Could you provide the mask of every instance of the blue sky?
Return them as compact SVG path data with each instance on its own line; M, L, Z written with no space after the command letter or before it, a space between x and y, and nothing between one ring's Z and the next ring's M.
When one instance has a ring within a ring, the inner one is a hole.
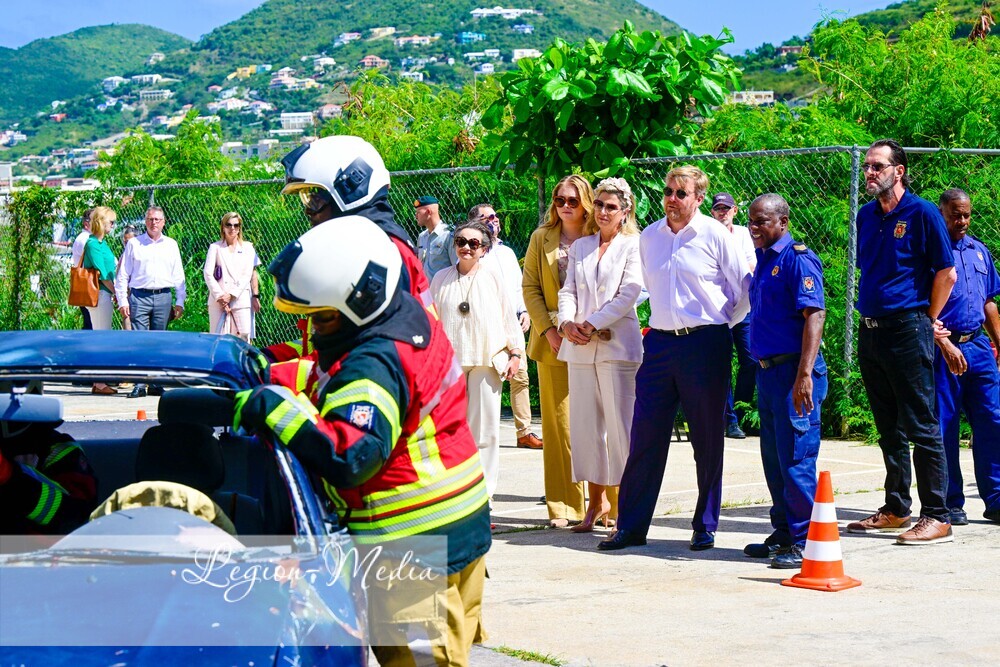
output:
M143 23L164 29L194 40L218 26L236 19L251 9L262 4L262 0L5 0L0 5L0 46L16 48L35 39L63 34L82 27L114 23ZM699 2L671 0L639 0L644 4L658 11L690 31L700 34L718 34L725 25L735 33L736 41L727 51L738 54L768 41L776 44L794 35L804 35L825 16L845 17L889 5L887 0L772 0L761 2L742 0L703 0ZM504 0L507 6L530 6L530 0ZM492 0L486 0L482 6L497 4Z

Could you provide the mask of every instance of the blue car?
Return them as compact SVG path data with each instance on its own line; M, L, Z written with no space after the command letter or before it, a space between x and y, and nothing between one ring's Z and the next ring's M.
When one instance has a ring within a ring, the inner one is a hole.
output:
M98 511L66 535L25 534L0 537L0 653L5 664L140 665L189 664L220 665L366 665L368 657L364 592L352 576L352 542L325 505L315 480L287 449L232 427L234 393L267 382L267 367L258 351L235 337L175 332L49 331L0 333L0 421L13 425L32 424L70 435L79 443L97 478ZM164 388L152 419L135 420L137 401L90 394L95 383L143 383ZM121 414L98 421L62 421L66 407L95 405Z

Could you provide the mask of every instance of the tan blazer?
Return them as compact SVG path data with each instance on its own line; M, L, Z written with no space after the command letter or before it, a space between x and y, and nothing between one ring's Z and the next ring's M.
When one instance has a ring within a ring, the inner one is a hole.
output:
M574 345L567 342L560 348L559 359L571 363L594 363L606 361L626 361L638 363L642 361L642 339L635 306L642 288L641 265L639 253L639 236L619 234L612 239L602 258L598 261L600 234L581 237L571 245L566 281L559 293L558 324L568 321L579 323L589 321L595 328L611 330L611 340L603 341L594 336L588 345Z
M524 260L522 288L525 303L531 322L526 351L529 357L538 363L564 365L556 357L543 333L546 329L557 326L558 296L560 285L558 273L558 249L561 232L561 225L550 227L541 227L532 232Z

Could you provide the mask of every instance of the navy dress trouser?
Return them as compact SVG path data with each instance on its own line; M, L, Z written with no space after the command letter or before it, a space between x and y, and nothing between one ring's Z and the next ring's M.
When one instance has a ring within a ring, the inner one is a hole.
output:
M796 414L792 398L792 391L798 370L798 360L757 371L758 405L760 420L760 445L765 477L772 499L771 520L774 531L788 536L793 543L804 546L806 539L817 486L816 463L820 447L821 404L826 397L828 389L827 367L821 354L816 357L813 373L813 411L803 416Z
M651 329L643 340L644 356L636 377L636 398L629 453L619 492L619 528L642 536L648 532L661 486L677 410L682 407L687 421L696 464L699 494L692 524L695 531L713 531L717 529L721 507L724 437L723 412L731 379L731 359L732 339L728 325L718 325L704 328L684 336L677 336Z
M748 315L746 319L732 328L731 332L736 353L738 369L736 374L735 387L728 392L725 419L726 425L738 425L742 422L746 408L734 409L735 403L741 403L752 404L754 399L755 379L758 365L750 352L750 328Z
M971 340L957 345L968 362L968 370L959 377L950 372L940 350L936 351L935 366L938 411L947 459L948 479L947 504L949 508L963 508L965 500L962 474L959 461L959 436L960 414L964 411L972 429L974 469L978 489L987 511L1000 510L1000 375L987 336L979 335Z

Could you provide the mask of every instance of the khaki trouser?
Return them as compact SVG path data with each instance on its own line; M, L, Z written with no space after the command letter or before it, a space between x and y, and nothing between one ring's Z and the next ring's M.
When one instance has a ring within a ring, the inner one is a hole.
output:
M510 381L510 401L516 429L516 434L518 438L525 436L531 432L531 410L529 392L529 379L526 360L522 359L517 372Z
M566 364L553 364L537 363L542 422L544 478L546 502L550 519L566 519L570 521L581 521L584 515L584 492L583 483L573 481L569 424L569 393L568 370Z

